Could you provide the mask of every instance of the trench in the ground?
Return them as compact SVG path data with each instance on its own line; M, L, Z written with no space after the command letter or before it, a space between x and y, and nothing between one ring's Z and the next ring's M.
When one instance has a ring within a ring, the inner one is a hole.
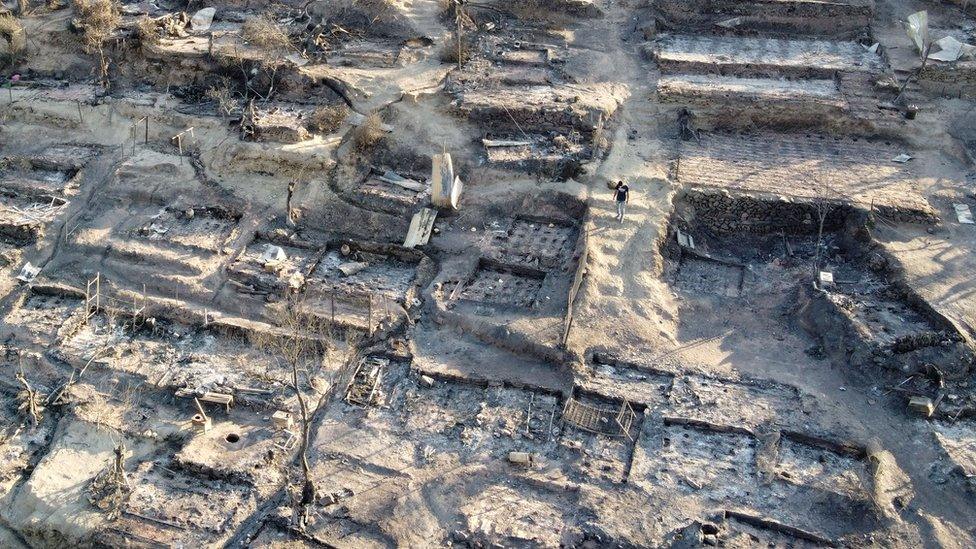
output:
M829 358L838 366L877 368L915 372L934 362L942 371L960 373L970 368L969 352L949 323L913 292L897 273L895 263L871 237L871 213L852 206L823 200L804 201L688 189L676 197L666 239L660 247L664 260L663 277L678 297L680 314L676 329L679 340L732 333L722 353L727 364L754 361L809 363L809 359ZM771 334L775 344L762 343Z

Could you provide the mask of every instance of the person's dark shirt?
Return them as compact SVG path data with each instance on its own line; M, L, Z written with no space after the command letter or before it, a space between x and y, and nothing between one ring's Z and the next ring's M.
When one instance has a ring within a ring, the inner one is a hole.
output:
M619 184L616 188L615 198L617 202L626 202L628 197L629 189L628 185L624 184Z

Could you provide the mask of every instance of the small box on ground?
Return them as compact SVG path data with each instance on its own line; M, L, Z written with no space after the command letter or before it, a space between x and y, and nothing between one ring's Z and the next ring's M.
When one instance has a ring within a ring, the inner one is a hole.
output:
M916 412L921 414L926 417L930 417L934 412L934 404L931 398L925 397L915 396L910 398L909 403L909 408Z
M282 410L278 410L272 414L271 419L275 428L284 430L291 429L293 422L293 415L289 412Z

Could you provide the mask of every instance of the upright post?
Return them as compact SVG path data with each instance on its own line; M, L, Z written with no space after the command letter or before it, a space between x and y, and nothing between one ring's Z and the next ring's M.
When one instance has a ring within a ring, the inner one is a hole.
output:
M372 313L372 294L368 294L368 306L367 313L368 311L367 320L367 330L368 336L373 336Z

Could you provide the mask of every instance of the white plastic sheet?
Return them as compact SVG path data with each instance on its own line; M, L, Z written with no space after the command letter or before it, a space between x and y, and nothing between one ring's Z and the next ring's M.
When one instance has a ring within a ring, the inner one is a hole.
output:
M199 10L191 17L190 24L192 30L197 31L206 31L210 29L216 12L216 9L212 7L208 7Z
M927 11L923 10L909 15L907 19L908 23L906 31L918 50L920 54L924 54L928 41L928 18Z
M947 36L935 42L932 44L939 47L939 51L929 54L928 58L933 60L947 62L952 62L964 57L976 55L976 46L961 42L951 36Z

